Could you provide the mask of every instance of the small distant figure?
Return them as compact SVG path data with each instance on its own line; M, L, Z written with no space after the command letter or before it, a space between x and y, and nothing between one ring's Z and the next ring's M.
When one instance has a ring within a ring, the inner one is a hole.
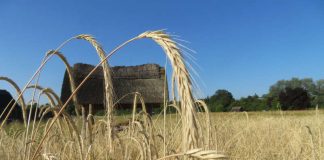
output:
M243 112L244 111L243 107L239 106L235 106L231 108L231 112Z

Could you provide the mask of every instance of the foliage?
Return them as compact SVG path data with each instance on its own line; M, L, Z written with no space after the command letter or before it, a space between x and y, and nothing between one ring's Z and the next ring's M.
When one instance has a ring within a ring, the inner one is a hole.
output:
M322 79L315 81L313 79L309 78L300 79L296 78L293 78L289 80L280 80L270 87L268 96L270 97L277 98L279 97L279 93L283 91L288 87L293 89L298 88L302 88L306 90L311 99L311 106L313 106L313 107L317 105L324 107L324 79Z
M210 108L210 109L212 112L221 111L229 111L231 103L235 101L235 99L233 97L232 93L226 90L222 89L215 91L215 94L210 97L207 97L206 102Z
M296 88L302 88L306 90L311 94L309 95L316 95L317 91L318 92L317 88L318 88L317 84L324 85L324 82L320 81L320 80L315 83L312 78L307 78L301 79L297 78L293 78L290 80L281 80L277 81L274 85L270 86L269 95L270 96L275 97L279 96L279 93L284 90L288 87L293 89Z
M280 105L279 98L277 97L272 97L268 95L266 95L265 98L266 103L266 107L265 110L276 110L280 109Z
M305 109L311 105L311 99L307 91L307 90L304 89L299 87L295 88L286 87L285 90L284 90L279 93L279 100L281 105L281 109L283 110L294 109Z
M243 97L237 100L235 100L230 92L224 89L216 91L214 95L205 99L209 107L212 112L226 111L230 111L231 107L239 106L243 107L244 110L249 111L274 110L283 109L283 110L294 109L303 109L307 107L314 107L318 104L320 108L324 106L324 79L319 80L315 81L311 78L301 78L303 79L296 78L292 78L289 80L281 80L277 81L274 85L270 86L268 93L260 97L258 95ZM293 99L294 96L297 99ZM287 93L287 88L289 88Z
M246 111L259 111L267 109L267 104L266 99L255 94L254 96L243 97L239 100L238 100L233 103L232 102L232 107L237 106L241 106Z

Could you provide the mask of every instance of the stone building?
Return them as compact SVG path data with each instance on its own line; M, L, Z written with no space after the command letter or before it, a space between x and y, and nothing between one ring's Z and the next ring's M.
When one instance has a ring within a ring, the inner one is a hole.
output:
M115 101L119 100L123 96L133 92L139 92L144 99L148 111L151 111L153 107L159 107L163 104L164 100L164 93L166 93L166 98L168 98L168 87L165 87L165 72L164 68L156 64L142 64L144 65L132 66L117 66L111 68L112 74L112 78L115 95ZM77 98L77 104L85 107L91 105L94 112L104 109L104 79L103 72L100 66L90 77L80 89L76 94ZM84 64L78 63L72 67L73 76L77 87L83 79L87 76L94 67L94 66L88 64ZM71 94L70 83L67 72L65 72L61 93L61 99L64 104ZM128 108L133 107L134 95L129 95L121 99L118 104L116 104L115 108ZM166 89L166 92L163 91ZM140 103L138 100L138 104Z

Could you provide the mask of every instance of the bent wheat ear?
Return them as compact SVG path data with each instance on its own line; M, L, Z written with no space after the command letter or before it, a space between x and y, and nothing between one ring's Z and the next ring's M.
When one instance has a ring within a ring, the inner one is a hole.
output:
M205 149L209 149L210 145L211 131L211 126L210 122L211 123L210 119L209 110L206 103L205 102L201 100L197 100L196 103L196 104L204 109L205 113L205 117L206 127L205 125L206 130L205 143L206 143L205 145Z
M180 107L179 108L181 116L182 128L182 155L191 149L198 148L201 143L197 141L200 134L199 130L194 98L192 91L192 80L181 51L177 45L177 43L173 41L169 35L160 30L158 31L149 31L142 34L123 43L113 50L106 56L102 47L92 36L83 34L72 38L73 39L80 39L88 41L96 50L101 60L101 61L82 81L76 88L65 104L60 109L49 125L40 141L34 152L32 159L36 158L41 147L49 133L50 130L58 119L60 114L62 114L67 104L90 76L100 65L103 68L105 84L105 102L107 110L107 121L104 123L108 126L105 135L109 153L113 151L112 128L113 101L113 89L109 65L108 66L107 59L118 50L127 44L133 41L144 38L150 38L162 47L170 61L173 71L174 82L176 82L176 87L180 100ZM46 63L51 56L50 54L45 62L42 64L40 68ZM205 155L205 153L200 154L195 155L198 159L198 156ZM142 158L146 157L144 154ZM39 72L38 70L35 75Z
M7 82L12 85L15 89L18 95L21 95L21 97L18 97L20 104L22 108L22 111L24 123L25 127L27 127L27 121L26 108L26 104L24 98L21 93L22 93L20 89L16 83L11 79L7 77L0 77L0 80L2 80ZM15 104L14 103L11 110L10 108L10 110L4 121L4 123L7 119L9 115L12 111L13 108Z
M200 148L196 149L193 149L188 151L184 153L175 154L163 157L157 160L160 160L172 158L176 157L185 156L192 158L199 159L222 159L227 158L227 157L221 154L218 154L216 151L212 150L204 150Z
M82 39L87 41L96 49L97 53L101 60L101 61L105 61L100 65L102 65L104 77L105 85L105 91L104 93L105 97L105 101L107 113L107 139L109 147L109 151L112 152L113 146L112 142L113 142L112 138L113 132L112 126L113 116L113 88L111 74L110 68L108 63L106 59L106 54L104 50L100 44L99 44L95 38L90 35L82 34L75 37L78 39Z
M137 37L141 38L149 38L153 40L162 47L169 59L172 66L174 78L177 83L177 88L181 103L180 105L182 118L183 128L182 127L183 132L182 146L183 151L186 151L190 149L197 148L198 146L198 130L194 100L192 92L192 81L188 70L185 64L181 51L177 45L177 43L172 40L169 35L161 30L156 31L150 31L142 33Z
M198 139L199 135L195 108L194 99L192 92L192 82L190 74L185 64L185 62L180 49L175 41L172 40L170 36L161 30L155 31L148 31L141 34L140 35L125 42L110 52L104 60L108 58L121 48L133 41L144 38L148 38L154 41L162 47L171 63L173 71L173 77L177 84L177 88L180 99L181 105L180 103L182 122L182 148L184 152L190 149L197 148L198 146Z
M191 150L185 153L185 155L191 157L191 158L206 159L215 159L226 158L226 156L219 154L215 151L213 150L208 150L198 149L194 149L192 150Z
M56 103L60 108L62 105L62 103L59 97L53 90L49 88L45 88L41 86L33 84L26 87L28 88L25 89L33 89L35 88L41 91L41 93L43 93L47 96L49 100L52 105L52 106L56 106ZM54 102L56 101L57 103Z
M64 64L65 64L67 73L69 78L70 84L71 93L72 91L73 93L76 87L75 81L73 75L73 71L71 67L71 66L66 58L61 52L53 50L50 50L50 51L46 53L46 57L50 56L51 55L56 55L61 59ZM73 96L73 100L75 107L75 109L77 116L81 116L80 115L79 111L81 110L79 105L76 103L78 102L77 97L76 95Z

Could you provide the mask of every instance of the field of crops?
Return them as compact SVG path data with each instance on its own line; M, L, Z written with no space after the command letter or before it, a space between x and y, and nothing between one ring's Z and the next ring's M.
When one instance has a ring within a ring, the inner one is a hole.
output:
M208 108L204 102L196 99L193 93L195 88L190 70L191 66L186 62L184 49L186 48L172 39L173 37L162 30L145 32L123 43L107 54L93 36L83 34L73 37L61 44L57 49L48 51L38 69L22 89L12 80L7 77L0 77L0 80L5 81L12 85L17 91L17 102L10 102L0 116L2 120L0 134L0 159L22 159L26 160L43 159L87 159L91 160L100 159L142 159L146 160L157 159L227 159L323 159L323 114L320 110L287 112L278 111L274 112L247 112L209 113ZM172 70L170 89L171 101L167 101L165 89L164 92L164 104L161 113L151 117L146 111L145 101L139 92L127 93L134 96L132 114L125 116L117 116L115 110L115 100L110 67L106 60L124 46L134 41L146 38L152 40L163 49L170 62ZM73 75L69 62L60 50L72 40L83 40L89 42L95 49L101 60L77 86L74 82ZM79 106L75 95L90 76L101 65L104 78L105 94L104 101L105 107L104 116L98 117L84 113L85 107ZM66 103L62 102L57 94L50 88L41 87L38 80L42 77L42 70L48 61L55 56L61 59L66 67L72 93ZM17 103L21 104L22 116L22 123L6 123ZM70 100L75 105L76 111L82 108L82 116L72 116L66 110ZM31 107L35 102L39 102L40 96L45 96L48 100L48 105ZM27 89L33 90L32 100L23 99L24 93ZM166 114L169 108L174 110L175 114ZM43 117L48 113L52 113L52 117Z
M211 113L211 127L209 143L204 144L210 144L209 150L214 150L230 159L270 159L274 160L279 159L323 159L323 140L324 118L324 111L319 111L261 112ZM179 115L173 114L166 114L166 133L164 133L164 124L163 115L155 115L152 119L153 124L154 146L149 147L143 142L150 141L148 135L140 132L136 133L130 133L128 127L123 130L117 132L116 138L120 140L114 142L115 150L114 157L109 156L106 151L106 145L105 132L101 120L105 117L95 117L96 124L93 126L92 143L89 138L81 139L81 146L88 146L85 150L85 159L104 159L107 157L114 159L126 158L124 159L141 159L148 154L157 155L151 158L163 157L164 152L163 135L166 135L166 148L167 155L175 155L180 151L181 137L181 131L179 128ZM53 129L45 143L42 153L42 158L55 159L79 159L80 153L77 142L69 132L63 122L61 131L58 125ZM24 126L20 123L14 123L7 126L5 130L1 131L1 150L0 155L9 159L23 159L24 141ZM114 118L118 124L125 122L133 117L131 114L124 116L118 116ZM144 131L146 127L142 125L143 121L135 121L138 131L142 126ZM205 113L198 113L199 118L203 123L205 118ZM135 136L120 144L123 140L130 136ZM125 150L120 150L123 144ZM205 140L205 138L199 138L198 139ZM40 124L45 126L45 123Z

